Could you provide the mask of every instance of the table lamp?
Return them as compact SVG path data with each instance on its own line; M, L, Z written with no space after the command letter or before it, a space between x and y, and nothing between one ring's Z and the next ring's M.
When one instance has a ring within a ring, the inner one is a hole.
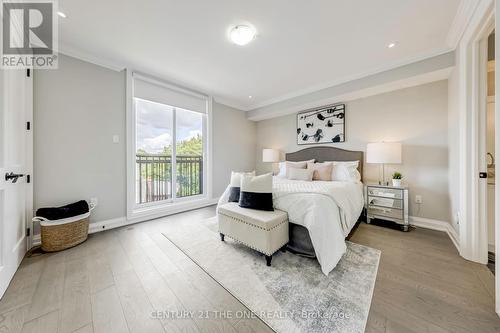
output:
M388 185L385 179L385 164L402 164L402 147L401 143L379 142L381 143L367 143L367 154L366 161L367 163L380 164L382 165L382 180L380 180L380 174L379 177L379 185Z

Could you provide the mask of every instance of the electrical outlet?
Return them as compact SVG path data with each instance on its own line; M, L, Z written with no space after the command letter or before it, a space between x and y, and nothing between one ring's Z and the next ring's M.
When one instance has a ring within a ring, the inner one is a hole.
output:
M90 205L94 207L96 207L98 204L98 199L97 197L94 197L90 198Z
M424 203L423 202L422 197L421 195L416 195L415 198L415 203L420 204Z

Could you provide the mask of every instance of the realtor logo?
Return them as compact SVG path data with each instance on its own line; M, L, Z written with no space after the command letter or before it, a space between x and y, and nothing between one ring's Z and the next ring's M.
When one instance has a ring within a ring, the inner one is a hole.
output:
M46 0L42 1L32 0L28 1L18 0L2 0L1 12L2 22L2 29L1 40L2 50L1 69L21 69L26 68L53 69L57 68L57 15L55 14L57 10L57 4L56 0Z

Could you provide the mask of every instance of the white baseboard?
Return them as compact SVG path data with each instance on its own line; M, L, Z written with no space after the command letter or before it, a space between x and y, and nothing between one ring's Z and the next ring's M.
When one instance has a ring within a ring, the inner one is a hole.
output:
M445 221L431 219L425 218L420 217L410 216L410 224L417 227L425 228L440 231L446 232L449 237L457 249L460 254L460 248L458 239L458 235L456 231L450 223Z
M97 222L89 223L89 234L91 234L103 231L121 227L129 225L146 221L145 219L135 219L129 220L125 216ZM205 207L217 204L219 198L214 198L206 202L198 207L192 207L184 211L187 211ZM32 247L41 245L41 238L40 234L35 234L32 238ZM148 220L159 218L183 212L181 211L171 211L173 212L162 214L164 215L152 218Z

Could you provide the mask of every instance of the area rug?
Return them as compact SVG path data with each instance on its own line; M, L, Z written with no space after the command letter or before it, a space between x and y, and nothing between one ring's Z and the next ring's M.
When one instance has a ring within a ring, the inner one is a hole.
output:
M273 257L271 267L266 266L264 258L261 254L227 237L225 242L220 241L217 225L217 217L201 221L184 223L169 223L162 234L264 322L277 332L364 332L370 307L381 251L347 241L347 251L334 270L327 277L323 274L316 259L305 258L288 252L278 252Z

